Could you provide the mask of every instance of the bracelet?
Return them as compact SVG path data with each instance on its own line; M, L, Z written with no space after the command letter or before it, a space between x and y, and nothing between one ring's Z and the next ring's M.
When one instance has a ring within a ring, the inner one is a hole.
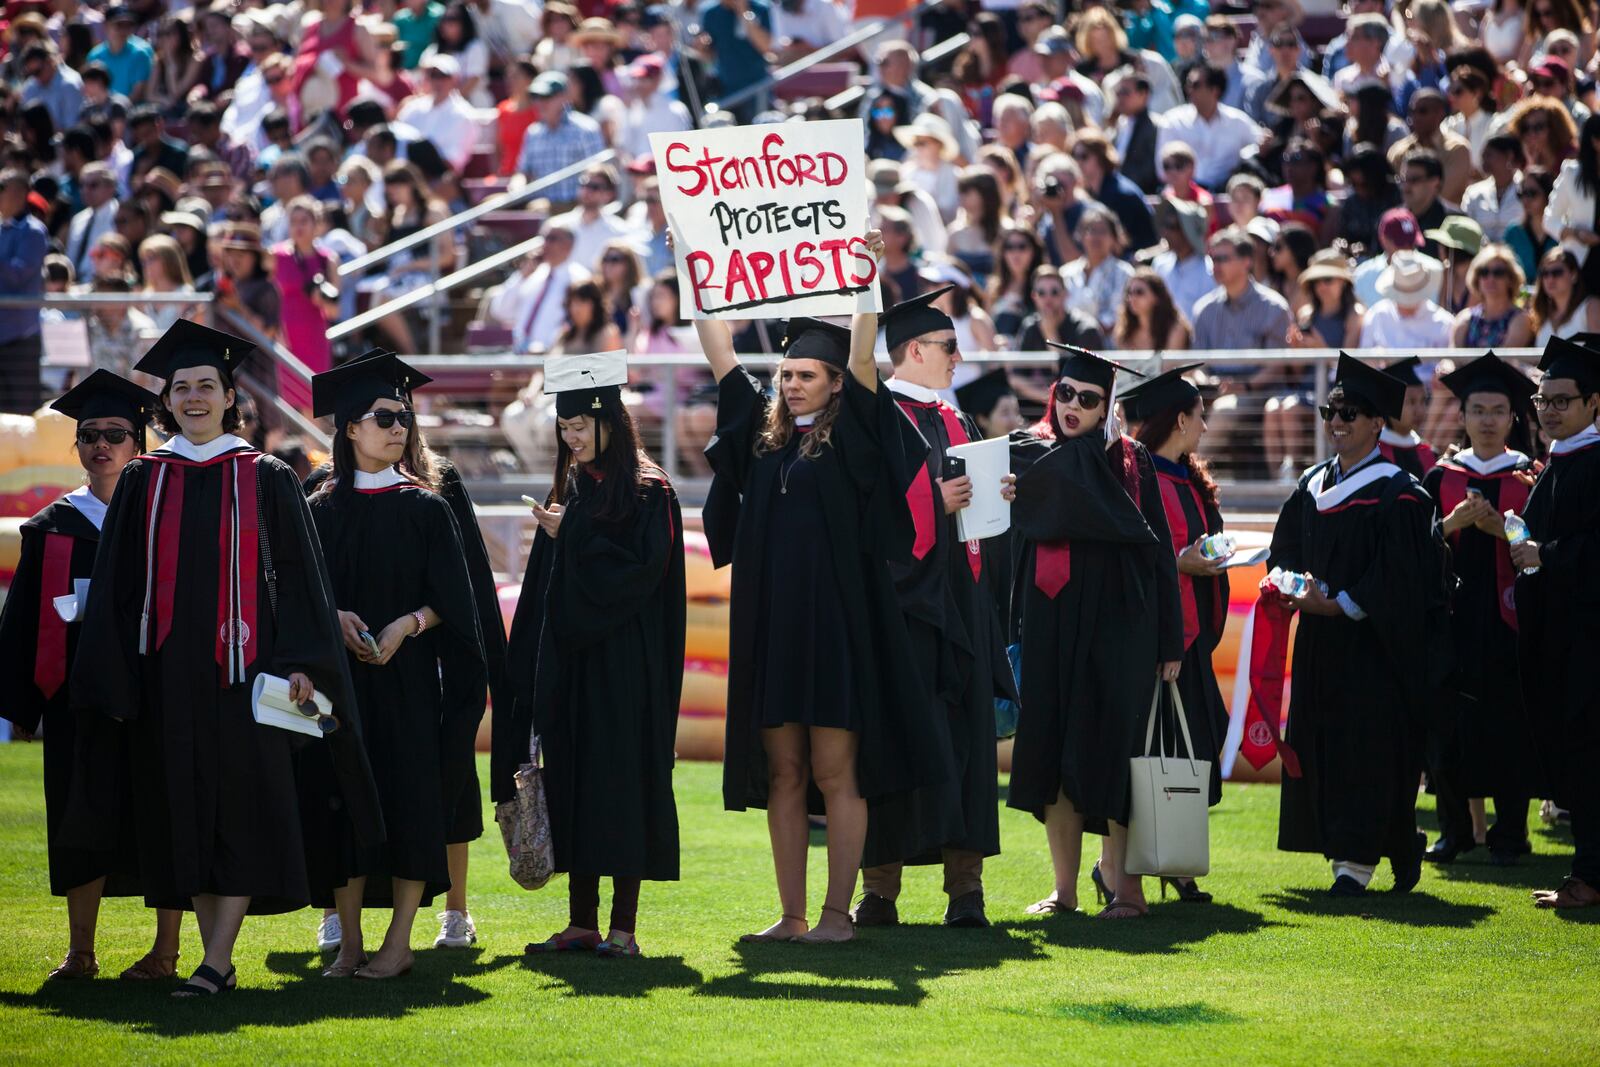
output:
M415 620L417 627L412 637L420 636L427 627L426 619L422 611L419 609L411 612L411 617Z

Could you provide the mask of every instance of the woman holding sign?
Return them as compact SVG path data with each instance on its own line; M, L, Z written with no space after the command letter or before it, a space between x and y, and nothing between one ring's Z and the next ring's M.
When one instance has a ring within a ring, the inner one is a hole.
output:
M766 807L781 907L780 920L745 941L848 941L855 932L848 911L863 853L868 801L948 778L948 739L940 738L925 680L909 667L914 657L887 561L910 561L916 529L905 496L924 459L925 447L880 381L873 356L878 316L857 313L849 330L814 319L790 319L772 401L739 362L725 321L696 320L702 346L719 387L717 433L707 453L715 474L703 514L714 563L733 566L723 803L730 810ZM807 814L818 802L828 817L828 887L818 924L810 928L806 900ZM875 258L882 251L881 234L871 231L864 244Z
M102 368L50 405L77 422L76 452L89 480L22 524L20 554L0 619L0 676L7 679L9 695L3 716L12 722L14 739L27 742L44 726L44 791L49 879L52 894L66 897L70 941L66 958L48 977L58 980L95 977L99 970L94 948L100 901L104 895L137 895L137 859L118 850L78 848L61 837L62 820L75 784L124 790L127 774L118 765L124 743L117 725L93 718L80 723L69 709L68 669L77 643L80 602L70 599L79 585L88 585L108 504L124 467L143 450L144 430L158 402L154 394ZM148 954L121 974L126 979L168 978L175 974L181 912L174 910L158 911L156 942ZM93 742L79 745L79 733L93 730ZM70 607L58 609L57 598L67 596Z

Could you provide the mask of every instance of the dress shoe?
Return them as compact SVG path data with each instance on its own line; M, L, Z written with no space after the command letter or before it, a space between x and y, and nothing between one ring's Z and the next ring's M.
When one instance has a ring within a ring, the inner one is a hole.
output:
M983 894L981 890L975 890L952 899L949 903L943 920L944 926L962 928L987 928L990 924L985 914Z
M1341 898L1359 897L1365 894L1365 887L1354 878L1348 875L1340 875L1334 882L1327 892L1330 897Z
M852 917L856 926L894 926L899 924L896 902L869 892L865 894L853 913Z
M1470 839L1464 841L1446 836L1441 836L1424 854L1424 859L1430 862L1442 864L1452 864L1460 854L1472 851L1478 845Z
M1492 848L1489 854L1489 861L1492 866L1503 868L1513 867L1518 865L1522 854L1514 849Z
M1415 836L1414 850L1409 856L1391 857L1390 862L1396 879L1391 891L1398 893L1408 893L1420 882L1424 856L1427 848L1426 835L1418 831Z

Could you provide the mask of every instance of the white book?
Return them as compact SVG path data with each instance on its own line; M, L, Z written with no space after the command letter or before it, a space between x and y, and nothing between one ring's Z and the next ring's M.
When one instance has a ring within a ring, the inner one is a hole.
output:
M969 505L957 513L958 536L964 541L984 539L1004 533L1009 529L1011 506L1002 496L1002 480L1010 471L1010 444L1004 437L951 446L945 454L965 460L967 475L972 483L972 499Z
M257 723L321 738L325 722L331 730L333 721L331 702L320 693L315 694L313 701L305 705L296 705L290 698L290 683L287 679L266 673L257 676L252 693L253 715ZM301 710L302 706L315 709L311 715Z
M53 597L52 603L55 611L64 622L71 623L81 620L84 616L90 583L90 579L74 579L74 593Z
M1224 569L1258 564L1264 562L1270 554L1270 546L1261 546L1254 549L1242 549L1237 551L1221 564Z

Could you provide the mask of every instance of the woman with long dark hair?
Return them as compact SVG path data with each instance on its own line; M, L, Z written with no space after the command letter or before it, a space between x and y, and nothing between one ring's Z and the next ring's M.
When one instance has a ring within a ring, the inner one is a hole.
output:
M678 824L672 782L675 731L682 680L686 609L682 521L674 488L646 452L620 395L628 374L623 352L551 357L544 387L555 394L559 435L553 487L545 505L531 505L538 524L512 629L509 660L517 701L494 721L492 794L497 803L513 799L517 767L528 760L532 736L542 745L555 870L568 873L569 923L560 933L525 948L529 954L582 950L623 958L642 954L635 933L641 881L676 881L679 875ZM601 940L598 921L599 881L609 875L613 890L608 936Z
M1576 257L1567 247L1558 245L1545 254L1539 265L1529 316L1529 324L1534 336L1534 345L1542 347L1553 337L1571 338L1577 334L1600 330L1600 301L1585 284Z
M566 321L550 354L584 354L601 351L612 351L623 347L623 336L608 314L606 296L599 283L590 279L570 286L565 297Z
M1153 268L1142 267L1135 270L1124 289L1118 309L1115 336L1116 348L1131 350L1168 351L1187 349L1192 341L1192 330L1177 307L1166 283Z
M1194 750L1189 755L1212 762L1209 804L1214 807L1221 799L1220 755L1230 716L1216 678L1211 657L1221 640L1227 619L1230 586L1222 557L1210 556L1201 548L1206 538L1224 533L1217 485L1197 450L1206 431L1205 402L1197 387L1184 376L1204 365L1195 362L1170 369L1124 394L1124 414L1139 424L1134 436L1150 453L1176 559L1183 625L1183 663L1177 681ZM1207 903L1212 899L1191 879L1163 879L1163 896L1169 883L1185 902ZM1176 754L1176 738L1166 733L1170 754Z
M1093 876L1111 920L1146 915L1141 879L1123 871L1130 803L1129 768L1157 683L1177 679L1184 651L1177 574L1154 465L1145 447L1113 430L1114 378L1123 367L1073 346L1054 344L1066 353L1043 421L1011 436L1013 469L1018 476L1013 514L1016 566L1011 622L1013 640L1021 645L1021 700L1008 805L1030 813L1045 824L1054 874L1054 892L1027 909L1034 914L1075 912L1083 832L1110 836Z
M958 180L959 206L955 222L950 227L947 252L963 262L979 281L985 281L995 266L995 248L1003 231L1009 228L1003 214L1001 186L994 173L984 166L971 166L962 171Z
M1341 207L1337 234L1349 247L1364 249L1368 255L1375 254L1380 248L1377 233L1379 223L1384 213L1402 203L1402 197L1391 168L1382 150L1376 143L1364 142L1356 145L1344 162L1349 192Z
M1544 211L1553 192L1554 174L1543 167L1531 166L1522 169L1517 194L1523 213L1522 219L1507 228L1504 239L1516 254L1525 277L1531 279L1537 275L1539 265L1545 255L1557 245L1557 240L1544 226Z
M1035 230L1019 228L1007 231L999 242L995 273L990 278L988 286L989 306L996 333L1005 339L1007 347L1020 335L1022 322L1036 310L1030 284L1034 270L1046 261L1044 243Z
M1579 259L1585 288L1592 293L1600 292L1600 255L1593 251L1600 242L1597 224L1600 220L1600 115L1591 115L1585 120L1577 142L1576 157L1562 162L1545 213L1545 228L1562 242L1582 247L1575 253Z
M873 99L867 114L865 151L868 158L901 161L906 157L906 149L896 136L896 130L910 124L910 107L903 97L894 93L884 92Z
M81 720L71 712L68 670L79 640L81 595L64 610L57 603L89 583L107 509L124 466L144 450L145 428L159 402L154 394L102 368L50 405L77 422L75 455L87 474L86 484L61 497L22 524L20 553L0 618L0 672L11 681L4 717L12 721L14 741L32 741L43 724L43 765L47 860L51 895L65 897L70 946L63 962L48 975L55 980L90 978L98 973L95 936L101 898L140 894L136 857L126 848L87 848L63 836L63 818L74 789L126 791L126 773L117 766L126 743L117 725L94 719ZM156 940L149 953L121 974L124 979L171 978L176 969L181 911L158 910Z
M310 497L311 514L329 565L333 597L357 699L369 713L362 740L376 781L388 835L381 849L346 850L325 879L339 913L341 936L338 955L323 976L386 979L408 973L413 961L410 939L417 910L451 885L446 840L471 747L485 701L486 667L475 599L459 531L415 426L409 393L431 380L388 353L379 352L313 377L313 413L335 418L331 473ZM361 919L364 905L392 908L392 918L382 945L370 961L364 954Z

